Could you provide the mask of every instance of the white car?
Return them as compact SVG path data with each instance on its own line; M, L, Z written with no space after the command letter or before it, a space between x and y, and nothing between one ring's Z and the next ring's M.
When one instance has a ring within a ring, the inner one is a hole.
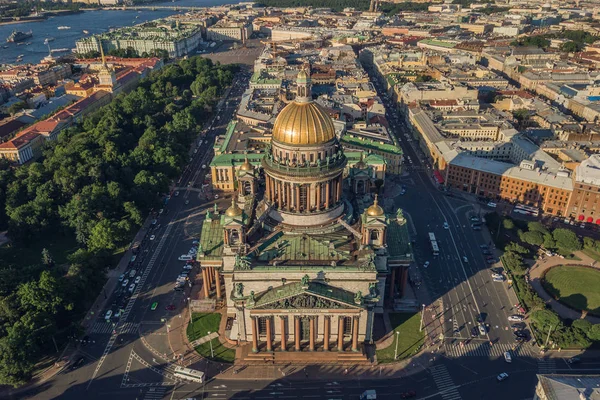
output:
M427 268L429 266L430 262L428 261L427 261L423 264L424 268Z
M127 287L128 283L129 283L129 279L125 279L122 283L122 287Z
M118 281L121 282L124 280L125 275L123 274L122 273L119 277Z
M446 222L444 222L443 225L444 229L449 229L449 224Z
M138 284L140 281L141 280L141 276L137 276L134 281L135 284Z
M193 240L192 244L195 245L199 244L199 240L198 239L194 239L196 240Z
M136 284L131 284L128 289L129 292L133 292L135 290Z
M185 270L189 270L193 269L193 266L188 264L187 264L182 268Z
M515 315L510 315L508 318L509 321L514 322L521 322L525 319L524 316L523 316L519 314L513 314Z
M462 257L464 263L468 263L468 258L465 256Z
M504 354L504 358L507 363L511 363L512 362L512 358L510 352L508 351L507 350Z
M174 193L175 197L179 196L179 191L177 191Z
M155 240L156 236L155 235L151 235L149 239L152 241Z
M504 372L500 374L497 377L497 381L499 382L503 381L509 377L510 376L506 373Z
M105 315L105 320L109 320L111 318L113 313L112 310L108 310Z

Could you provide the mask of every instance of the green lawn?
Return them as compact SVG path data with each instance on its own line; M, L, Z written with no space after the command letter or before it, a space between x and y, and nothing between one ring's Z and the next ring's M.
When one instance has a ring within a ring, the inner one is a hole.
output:
M592 268L573 266L560 266L549 269L545 275L544 286L545 290L563 303L576 310L584 310L594 314L600 315L600 271Z
M221 314L217 313L194 313L192 316L192 320L193 322L188 325L187 330L187 335L190 342L205 336L210 332L218 332L220 322L221 318Z
M420 325L420 313L410 314L412 313L393 313L389 315L391 323L394 328L395 332L399 332L399 334L394 333L394 341L389 347L382 349L377 349L376 353L378 362L393 362L396 346L396 341L398 341L397 346L397 352L398 356L397 360L401 360L414 355L423 344L425 336L424 333L419 331Z
M49 251L56 265L61 265L68 262L67 257L79 248L74 236L70 235L54 234L56 235L49 235L30 241L27 247L23 246L14 246L12 242L0 247L0 263L24 267L32 265L38 265L42 263L42 249L45 248Z
M591 249L585 248L581 251L589 257L597 261L600 261L600 254L599 254Z
M223 346L217 337L209 342L204 343L200 345L195 348L196 351L205 358L210 359L214 361L232 363L235 358L235 349L231 349ZM213 357L211 357L211 341L212 343Z

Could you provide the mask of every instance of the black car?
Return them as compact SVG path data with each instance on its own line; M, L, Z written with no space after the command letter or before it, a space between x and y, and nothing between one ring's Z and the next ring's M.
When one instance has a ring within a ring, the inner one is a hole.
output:
M512 324L511 327L513 329L517 329L519 330L524 328L525 326L525 324L523 323L514 323L516 324Z
M70 365L69 369L72 371L77 369L81 366L82 366L85 361L85 357L80 357L74 362Z
M577 364L581 362L581 359L578 357L573 357L569 359L566 361L570 364Z
M485 255L492 255L492 252L490 250L486 249L481 252Z
M479 336L479 332L477 327L472 327L470 331L471 332L471 336L473 337L477 337Z
M411 391L404 392L400 394L400 396L402 399L406 399L416 397L416 392L413 390L409 390Z

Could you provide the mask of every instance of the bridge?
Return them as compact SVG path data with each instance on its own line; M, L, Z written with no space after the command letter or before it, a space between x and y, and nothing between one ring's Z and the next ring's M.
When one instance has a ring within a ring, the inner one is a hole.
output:
M121 11L125 10L138 11L146 10L147 11L169 10L174 11L200 11L205 9L209 7L185 6L120 6L118 7L104 7L103 10L114 10Z

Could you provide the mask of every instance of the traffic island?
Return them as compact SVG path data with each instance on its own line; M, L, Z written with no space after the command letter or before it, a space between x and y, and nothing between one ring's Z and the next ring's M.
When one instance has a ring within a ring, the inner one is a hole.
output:
M425 332L420 330L420 313L390 313L389 316L393 331L388 334L383 340L376 344L377 349L376 351L377 361L380 363L389 363L405 359L416 355L422 347L425 341Z

